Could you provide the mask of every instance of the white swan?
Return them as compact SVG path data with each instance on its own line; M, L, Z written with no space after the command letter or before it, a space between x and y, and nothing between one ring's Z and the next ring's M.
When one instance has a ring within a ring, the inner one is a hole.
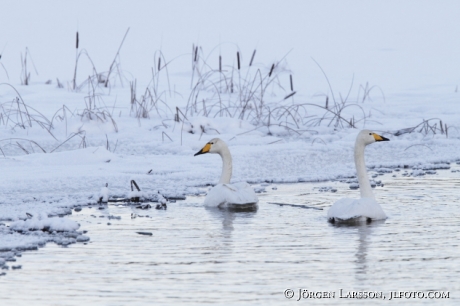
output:
M332 205L327 214L329 221L334 222L341 222L345 221L349 222L379 220L386 219L387 217L381 207L376 201L368 178L364 158L364 152L365 146L378 141L389 141L389 139L367 130L362 130L358 135L356 140L354 152L354 157L361 197L360 199L356 199L344 198L339 200Z
M207 153L217 153L222 157L223 165L222 174L219 183L208 192L204 202L204 206L238 209L250 209L257 208L258 199L252 187L245 182L230 184L230 180L232 175L232 158L229 150L225 142L218 138L214 138L207 143L200 151L195 154L194 156Z

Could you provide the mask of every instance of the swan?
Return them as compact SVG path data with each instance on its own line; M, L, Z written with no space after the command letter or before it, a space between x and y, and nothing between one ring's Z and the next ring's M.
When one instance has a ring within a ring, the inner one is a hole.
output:
M364 151L366 146L372 143L380 141L389 141L389 139L368 130L362 130L358 135L356 139L354 151L354 157L358 180L361 198L357 199L343 198L335 202L330 208L327 215L329 221L333 223L335 222L348 221L348 222L380 220L388 218L381 207L376 201L367 175L364 157Z
M198 152L193 156L209 153L215 153L221 156L223 164L222 173L218 184L212 188L208 192L204 202L204 206L237 209L252 209L257 208L258 199L252 187L245 182L230 184L232 173L232 159L229 148L224 141L218 138L215 138L211 140Z

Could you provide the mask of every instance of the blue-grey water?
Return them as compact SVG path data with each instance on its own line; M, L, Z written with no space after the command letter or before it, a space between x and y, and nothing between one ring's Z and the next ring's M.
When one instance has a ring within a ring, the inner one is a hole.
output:
M382 292L385 298L372 299L372 303L439 304L460 304L460 209L460 173L447 170L434 175L419 177L402 177L400 171L380 177L385 185L375 189L376 197L389 217L386 221L354 226L339 226L328 223L326 219L327 208L337 199L345 196L358 197L360 192L348 188L345 183L313 183L266 186L266 193L261 194L259 209L254 212L231 212L201 207L202 197L190 197L185 201L170 203L167 210L143 210L117 205L109 205L107 209L85 208L72 216L92 240L87 244L75 244L65 248L51 244L36 251L24 252L15 264L22 265L22 269L10 271L0 278L0 305L134 305L177 304L200 305L214 303L225 305L280 304L292 305L311 302L327 304L370 304L370 299L340 298L351 291ZM413 298L392 298L390 291L404 291L419 292L438 291L449 292L449 299ZM334 293L336 297L328 299L299 299L299 289ZM274 205L268 202L303 204L323 210ZM333 186L338 192L319 192L320 186ZM285 289L293 289L294 296L290 299L285 297ZM121 216L121 220L107 219L108 215ZM140 235L135 232L151 232L152 236ZM132 212L140 216L131 219Z

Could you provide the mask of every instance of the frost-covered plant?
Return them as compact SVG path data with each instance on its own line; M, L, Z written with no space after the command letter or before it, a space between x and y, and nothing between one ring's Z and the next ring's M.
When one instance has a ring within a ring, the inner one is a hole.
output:
M137 79L130 83L131 98L130 101L131 107L130 114L139 119L142 118L150 118L150 113L153 111L160 117L171 115L172 111L167 102L167 96L171 97L173 92L171 88L169 77L168 66L170 62L167 62L162 52L157 50L154 55L154 63L158 64L151 68L152 73L152 77L144 92L145 93L138 98L136 89L137 83ZM162 90L162 85L167 86L167 89Z
M2 62L0 62L0 66L3 68L3 72L4 70L6 77L7 75L7 77L9 81L9 77L8 72ZM2 57L2 54L0 54L0 61Z
M21 52L21 64L22 68L20 76L21 81L21 85L29 85L30 81L30 72L28 69L28 57L32 63L32 67L34 68L36 74L38 75L38 73L32 58L30 54L30 52L26 46L24 56Z
M5 83L1 83L0 86L7 86L13 89L18 96L11 101L5 102L0 104L0 125L3 125L13 130L17 128L24 129L33 127L33 125L37 125L46 130L50 135L54 137L52 133L52 125L51 121L47 119L44 115L32 107L26 104L21 96L17 90L12 85Z
M92 86L92 82L88 82L89 90L88 96L84 97L86 107L78 114L81 118L82 121L97 121L103 123L108 122L112 123L115 131L118 132L118 128L116 123L108 109L104 106L99 106L100 104L104 104L101 95L96 93L96 88Z
M323 74L327 82L330 92L329 94L322 94L325 98L325 104L323 105L308 103L304 104L304 106L312 106L324 110L323 115L311 118L310 117L306 123L310 126L317 126L325 124L329 127L332 126L336 129L349 128L358 128L357 124L362 123L363 127L366 121L368 121L370 116L366 114L362 106L360 105L371 99L371 93L377 90L379 91L384 101L386 100L382 90L377 86L371 86L367 82L365 86L360 85L359 88L356 100L351 100L350 96L353 88L354 78L353 78L347 94L344 98L339 92L337 99L332 86L327 75L320 65L313 59Z
M79 50L79 34L77 30L76 35L76 57L75 62L74 75L72 81L72 90L77 91L81 89L85 84L85 82L95 80L99 80L100 77L94 64L86 49ZM79 63L80 58L82 55L86 56L86 57L89 61L92 67L92 71L93 75L88 78L85 78L85 80L81 85L77 86L77 71ZM101 82L96 82L96 84L100 83Z
M107 88L112 79L113 84L118 78L123 86L123 79L124 77L121 68L120 58L119 54L130 28L128 28L124 36L117 52L107 72L98 72L93 62L86 49L79 49L79 34L80 33L76 32L76 58L75 63L74 74L71 87L73 91L80 91L86 85L90 83L94 87L98 87L101 85L106 88ZM89 61L91 65L92 74L87 78L79 85L77 85L77 72L79 64L80 58L83 54Z
M219 55L218 67L213 68L208 60L210 55L205 56L201 47L194 46L192 54L192 86L186 107L183 113L190 116L221 117L221 116L235 118L248 121L255 126L267 128L269 135L272 127L276 126L281 127L289 133L293 132L299 134L314 126L326 125L336 129L349 128L355 128L367 121L369 117L363 109L362 104L371 99L371 92L378 90L383 94L378 86L360 85L356 101L352 101L350 94L353 86L353 82L347 95L343 97L339 94L337 98L324 71L318 64L329 85L330 93L325 95L326 103L322 105L316 103L304 102L297 103L294 99L296 92L293 85L293 78L284 58L277 62L266 65L254 65L255 49L247 66L242 65L242 58L240 50L236 51L235 64L228 66L222 65L222 56ZM322 114L318 115L318 109L323 110Z
M433 135L437 134L446 135L446 139L449 134L449 127L447 124L443 123L441 119L437 118L426 119L428 120L423 119L421 123L413 127L405 128L397 131L393 133L396 137L404 134L416 132L421 133L425 135Z
M256 50L254 50L247 65L243 65L242 54L238 49L233 65L222 65L222 55L218 57L218 67L214 68L207 62L210 55L205 56L201 48L194 46L192 56L192 87L184 113L191 116L220 117L228 117L246 120L257 126L269 124L269 119L273 108L279 106L280 102L292 97L295 93L292 86L292 75L290 75L291 93L282 86L282 76L288 74L289 70L284 59L269 65L254 65Z

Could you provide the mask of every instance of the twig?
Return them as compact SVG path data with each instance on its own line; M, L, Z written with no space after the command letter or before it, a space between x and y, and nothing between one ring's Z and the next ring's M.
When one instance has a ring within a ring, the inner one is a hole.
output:
M305 205L297 204L278 203L276 203L278 202L267 202L267 204L270 204L282 206L288 206L300 208L310 209L319 210L323 210L323 208L319 208Z
M423 146L431 150L432 152L433 150L431 148L426 145L422 144L415 144L413 145L412 145L406 148L405 148L404 152L405 151L412 147L417 146Z
M131 28L128 28L125 34L117 52L111 65L109 69L108 74L105 83L105 85L103 86L107 87L108 85L109 79L113 66L115 63L121 49L127 35L130 29Z

